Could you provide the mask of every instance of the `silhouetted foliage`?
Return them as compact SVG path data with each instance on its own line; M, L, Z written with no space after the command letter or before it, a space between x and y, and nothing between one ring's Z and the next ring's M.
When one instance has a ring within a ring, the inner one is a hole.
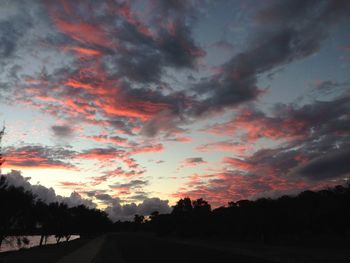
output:
M41 246L48 235L55 235L58 242L64 238L68 241L72 234L79 234L80 236L93 235L110 230L112 223L108 218L106 213L100 210L88 208L82 205L69 208L65 203L53 203L47 204L37 199L30 191L26 191L21 187L12 186L7 184L6 180L6 176L0 176L0 246L5 237L13 235L36 234L41 234L40 246Z
M193 207L193 211L195 215L199 216L203 216L207 215L211 212L211 208L210 204L206 201L204 199L200 198L192 202Z
M5 238L13 233L15 233L25 229L34 228L34 221L31 213L33 209L34 203L34 197L32 193L28 191L26 191L21 187L16 187L8 185L4 176L0 176L0 209L1 213L0 218L0 245Z
M235 202L229 202L228 207L221 207L211 210L209 203L202 199L192 201L188 198L180 199L174 207L170 215L153 215L148 223L151 229L160 235L177 235L185 237L212 237L239 240L268 242L273 241L284 241L290 243L306 242L311 239L316 240L333 240L339 238L349 241L350 235L350 185L321 190L316 192L307 190L295 196L283 196L277 199L261 198L254 201L248 200L242 200Z
M183 199L180 199L177 203L173 208L172 214L176 216L179 215L183 215L181 216L188 215L192 212L193 208L192 203L190 199L190 198L187 197Z
M136 214L134 217L134 223L136 224L140 224L144 223L145 218L143 217L145 216Z

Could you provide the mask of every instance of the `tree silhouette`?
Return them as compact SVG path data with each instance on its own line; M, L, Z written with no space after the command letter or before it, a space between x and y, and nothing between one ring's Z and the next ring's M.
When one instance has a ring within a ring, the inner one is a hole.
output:
M177 203L173 208L172 214L175 215L181 215L190 214L192 212L193 208L192 203L190 198L187 197L183 199L180 199Z
M155 219L159 216L159 212L157 211L153 211L150 216L151 221L153 220L157 220Z
M39 227L39 231L41 236L39 245L41 246L45 243L46 244L47 239L50 234L50 229L52 217L51 217L48 205L40 200L36 203L34 210L34 212L37 222L37 226Z
M142 224L143 223L144 223L145 218L143 217L145 216L141 215L136 214L134 217L134 223L138 225Z
M192 202L193 208L193 212L196 214L201 215L205 215L210 213L211 212L211 208L210 204L206 201L204 199L200 198Z
M107 231L111 228L111 222L108 218L106 213L100 210L88 208L82 205L75 207L68 208L67 204L61 203L53 203L47 204L37 199L32 192L24 190L22 187L16 187L8 184L6 176L0 176L0 246L5 239L9 236L28 235L41 234L40 246L44 244L44 240L50 235L55 235L58 244L64 237L67 242L72 234L78 234L81 236L95 235Z
M8 185L4 176L0 176L0 208L1 212L0 219L0 245L6 237L28 229L34 227L34 219L31 212L33 211L34 201L34 195L30 192L25 190L21 187L16 187Z
M350 238L350 191L350 184L316 191L307 190L295 196L282 196L276 199L262 198L255 200L242 200L229 202L227 207L221 207L211 210L210 204L201 198L193 201L188 198L180 199L173 208L171 214L151 216L151 221L145 223L159 235L176 235L184 237L212 237L236 240L255 241L267 243L274 242L289 244L317 244L321 246L325 244L334 245L349 244Z

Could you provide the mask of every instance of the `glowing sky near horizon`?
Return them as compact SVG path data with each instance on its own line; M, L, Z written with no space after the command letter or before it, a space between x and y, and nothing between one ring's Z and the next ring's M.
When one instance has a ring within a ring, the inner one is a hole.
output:
M56 1L0 1L0 122L5 121L6 131L3 143L6 160L3 171L19 170L34 184L38 183L53 188L61 195L68 195L73 191L103 206L108 206L114 197L124 203L141 202L151 196L174 203L179 197L204 198L216 206L225 205L228 201L265 196L274 196L343 183L350 175L349 159L350 155L350 1L251 1L199 1L152 0L116 1Z

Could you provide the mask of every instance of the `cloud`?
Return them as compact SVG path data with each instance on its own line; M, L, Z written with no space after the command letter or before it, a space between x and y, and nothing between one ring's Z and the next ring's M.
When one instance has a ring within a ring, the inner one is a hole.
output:
M202 98L193 108L191 113L195 116L201 116L208 113L219 111L229 107L233 107L256 99L263 91L257 87L257 83L258 75L268 72L277 67L283 66L293 61L307 57L318 51L322 42L327 36L333 25L345 17L350 6L347 1L336 2L332 1L321 2L311 1L302 1L304 2L290 0L282 3L278 1L274 1L267 7L259 11L256 18L257 22L257 30L253 34L254 36L246 50L235 55L227 62L220 67L219 72L211 77L204 79L199 83L194 85L193 90Z
M198 157L191 157L193 158L189 158L185 159L185 162L189 164L193 164L204 163L206 162L202 159L204 158Z
M21 39L25 34L26 30L28 30L31 26L30 22L26 16L17 16L11 19L11 22L6 20L0 22L0 56L3 60L9 58L13 56L17 50L19 43Z
M175 113L172 111L164 111L156 115L153 119L152 119L146 122L142 128L141 132L141 135L145 135L149 137L153 137L157 135L161 132L166 133L164 134L168 137L175 134L180 134L184 132L185 131L178 126L184 123L184 121L179 114Z
M148 185L148 181L144 180L132 180L127 183L119 184L119 183L117 184L109 185L110 188L115 189L128 189L139 188Z
M253 147L251 145L234 142L229 140L227 141L222 141L211 143L200 145L195 149L201 152L221 151L227 151L232 152L238 154L244 154ZM224 131L225 133L228 131Z
M193 157L189 158L184 159L186 160L181 161L181 164L179 168L189 167L193 167L199 165L206 164L207 162L202 159L204 158L200 157Z
M7 78L8 97L24 103L64 120L70 119L75 122L83 122L102 127L114 125L127 134L132 135L139 132L145 136L153 136L162 135L169 138L186 131L180 126L187 124L191 117L209 117L206 113L210 113L233 107L255 99L265 92L257 87L258 76L298 59L302 59L315 53L333 25L344 17L348 8L348 2L308 2L288 1L283 5L274 1L266 8L262 8L255 17L257 25L249 46L219 67L218 73L204 78L191 89L186 87L169 92L156 88L171 85L164 80L169 70L187 69L194 70L198 69L198 60L204 57L205 53L193 38L193 27L200 9L199 3L195 1L177 2L150 1L145 3L145 7L149 12L149 16L140 16L135 4L127 2L96 2L87 4L83 2L66 3L56 2L34 5L30 17L18 5L13 6L19 16L35 22L19 23L34 26L33 31L39 31L41 36L31 39L26 46L30 49L23 61L31 60L38 64L39 71L25 72L18 61L12 60L8 67L19 66L17 77ZM34 53L39 43L49 43L42 48L49 56L50 65ZM24 34L16 28L8 34L4 34L6 49L15 45L6 45L7 35L15 42ZM4 22L14 27L18 27L11 22L14 17L5 17ZM62 61L58 64L52 58L59 54ZM4 33L8 29L4 26Z
M54 125L50 127L56 137L61 138L71 138L74 133L74 129L68 125Z
M84 205L90 208L94 208L97 206L91 200L82 198L80 194L76 192L72 192L69 197L64 197L56 194L54 189L52 187L48 188L40 184L33 185L29 182L30 178L28 177L23 177L20 171L13 170L7 174L3 174L9 184L17 187L23 187L25 190L30 191L35 195L37 199L47 203L57 202L66 204L70 207L81 205Z
M80 182L64 181L60 181L58 185L60 188L67 189L69 190L74 189L74 191L83 191L87 189L88 188L88 184Z
M157 211L162 214L165 213L170 213L171 209L168 204L168 200L162 200L158 198L145 198L143 202L138 205L134 203L122 205L118 202L114 202L112 206L107 207L105 211L107 212L110 218L114 221L120 220L122 221L133 220L134 215L137 214L146 216L151 214L152 212Z
M232 44L225 40L220 40L215 42L208 47L213 48L214 48L225 51L226 52L232 52L234 48L234 46Z
M75 158L80 159L93 159L101 161L119 160L124 158L125 152L123 149L121 149L113 147L109 147L107 148L97 148L89 149L75 155Z
M133 220L134 214L149 215L155 211L162 213L168 213L172 210L168 204L168 200L162 200L158 198L147 198L147 195L141 191L136 191L136 194L130 197L130 199L137 199L142 202L138 204L133 203L127 204L121 204L121 200L117 197L114 197L100 190L92 190L94 191L83 192L90 197L103 203L108 205L105 210L113 221L120 220L124 221L129 220ZM76 192L72 192L69 197L64 197L56 194L53 188L48 188L39 184L33 185L29 182L30 178L22 176L21 172L13 170L11 172L3 175L6 177L8 183L17 187L22 187L26 190L31 191L37 198L47 203L56 202L68 204L68 207L72 207L80 205L84 205L90 208L95 208L97 207L93 200L94 199L86 199ZM137 180L133 180L128 183L118 185L118 187L138 188L147 185L148 181ZM146 198L141 199L141 195Z
M73 169L76 167L68 161L74 154L76 152L60 147L52 147L36 145L26 145L28 146L17 147L8 147L4 149L4 154L6 157L6 161L4 166L10 168L27 168L44 169L48 168L57 169Z
M132 148L131 147L130 154L137 154L150 153L154 153L161 152L165 149L164 148L162 144L145 144L147 145L142 145L136 146Z
M350 151L350 147L349 149L345 149L332 152L320 157L313 159L308 162L293 169L291 173L292 176L300 176L310 180L316 181L320 181L325 179L329 179L336 178L343 176L350 175L350 165L349 161Z
M242 51L238 44L236 52L211 75L206 75L207 68L201 61L205 56L205 52L193 37L198 35L196 24L201 5L199 1L163 1L153 0L144 2L140 11L139 3L131 1L33 1L29 4L19 1L11 1L0 12L1 98L8 103L21 104L45 113L63 123L79 124L98 135L82 138L108 144L75 152L62 148L31 145L7 148L7 167L74 169L72 161L98 161L103 169L100 176L90 179L96 185L112 178L141 176L146 170L136 161L145 157L132 155L160 153L166 149L159 139L171 141L189 141L187 125L227 109L236 109L231 120L208 127L206 131L215 135L230 136L230 139L210 142L199 146L198 151L224 151L235 155L222 158L222 170L199 176L195 181L190 181L183 193L187 191L207 196L217 201L222 198L219 192L226 189L231 198L246 197L268 192L313 186L306 178L314 178L315 185L319 185L316 175L309 175L307 171L287 178L288 174L297 167L302 167L335 151L346 151L349 147L349 96L344 94L338 97L330 93L335 87L346 88L348 84L327 80L317 85L318 93L332 96L303 104L277 104L269 112L245 105L268 93L260 84L259 79L289 64L316 54L334 26L349 13L349 3L345 1L271 1L252 10L255 17L249 27L252 31ZM51 131L61 138L72 136L74 129L68 125L54 125ZM335 171L331 178L319 173L319 179L338 181L345 175ZM213 46L233 51L231 45L224 41L218 41ZM140 201L148 193L133 193L133 199ZM72 182L62 182L62 187L73 187ZM132 142L136 136L154 137L139 140ZM254 152L257 146L271 147ZM185 76L193 76L189 86ZM124 166L115 165L116 161L122 162ZM243 146L240 142L255 146ZM190 165L201 163L188 161ZM136 206L130 205L128 212ZM29 62L36 67L28 67ZM242 189L249 186L251 190Z
M338 95L332 100L314 100L307 104L302 105L294 104L275 104L270 115L254 108L243 108L235 113L237 114L230 120L226 122L212 125L202 130L215 135L231 136L233 135L240 136L242 141L254 142L263 138L277 141L282 140L291 142L300 140L301 141L306 140L307 141L312 137L318 137L322 134L340 132L338 133L346 132L349 128L347 124L348 118L345 113L350 109L348 104L349 96L345 88L342 94ZM215 147L208 144L208 147ZM207 147L201 146L205 149Z
M110 171L106 173L106 178L110 176L118 176L116 175L125 176L132 176L141 175L144 171L135 160L135 159L131 157L132 155L154 153L160 152L164 149L162 144L155 144L149 143L145 144L131 143L125 147L116 147L100 148L96 148L88 149L79 153L76 153L73 157L76 159L97 160L104 163L111 163L115 161L120 161L129 167L132 171L127 172L120 167L114 170Z
M127 143L127 139L123 138L119 136L114 136L102 135L99 135L95 136L88 136L84 137L84 138L93 140L97 142L106 143L110 143L118 145L123 145Z
M91 177L92 183L93 185L97 185L107 181L111 179L112 178L119 178L123 177L127 178L138 177L142 176L146 171L145 169L138 167L138 165L133 165L130 170L126 170L121 167L117 167L116 169L103 172L103 176L99 176Z
M274 106L270 114L252 109L248 110L244 108L236 114L231 121L212 126L207 130L214 134L237 134L239 140L248 142L263 143L267 138L275 142L268 148L261 148L255 151L249 151L239 154L239 158L235 156L227 156L222 159L223 166L188 180L173 196L179 198L186 196L197 198L205 196L213 205L220 205L232 200L281 195L285 193L297 192L306 189L317 189L344 183L344 179L349 175L349 167L346 162L350 147L349 105L350 100L348 90L344 90L341 94L332 99L324 100L314 100L302 105L294 104L278 104Z
M103 203L108 203L113 201L114 200L113 197L108 194L102 193L100 194L95 194L94 197L99 200L105 202Z
M7 63L9 67L19 66L20 78L7 78L6 87L10 98L41 110L63 120L88 123L101 126L117 124L127 133L132 134L132 129L141 127L143 123L153 119L164 111L169 112L170 123L180 115L184 98L176 94L165 94L151 86L141 85L152 83L163 86L162 76L166 69L195 69L197 59L204 56L204 52L193 40L191 31L196 11L192 3L187 3L171 11L161 2L150 2L145 4L154 11L149 19L140 18L133 5L127 2L120 3L112 2L99 2L87 4L82 2L48 2L31 9L31 16L27 15L20 6L13 4L13 8L18 14L15 19L9 16L4 19L1 32L3 49L6 54L12 54L11 48L15 48L19 38L27 31L25 25L33 24L33 38L27 43L28 51L20 62L14 59ZM36 64L38 69L32 72L21 66L21 61L28 60ZM164 126L152 125L154 131L144 133L145 135L157 133L157 129L169 129ZM56 126L55 133L66 132ZM38 55L36 50L39 44L43 46ZM56 63L56 57L60 57L60 63ZM28 18L28 22L17 22ZM5 34L10 27L11 32ZM40 31L40 39L36 33Z

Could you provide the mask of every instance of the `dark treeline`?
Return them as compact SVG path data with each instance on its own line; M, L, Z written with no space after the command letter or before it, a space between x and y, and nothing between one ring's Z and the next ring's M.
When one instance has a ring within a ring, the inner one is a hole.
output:
M295 196L283 196L276 199L262 198L254 201L244 200L229 203L227 207L221 207L211 210L209 203L202 199L192 201L188 198L180 199L175 206L171 214L161 215L154 213L149 221L143 224L144 229L151 229L161 235L174 235L186 237L215 237L241 241L284 242L298 242L310 240L327 240L331 242L335 240L350 240L350 185L315 191L305 191Z
M111 227L111 222L108 218L106 213L97 209L90 209L83 205L73 207L69 207L64 203L53 203L47 204L38 199L30 191L26 191L23 187L16 187L8 184L5 176L0 176L0 245L8 236L25 235L41 235L40 245L44 243L47 236L51 235L55 235L58 243L64 237L67 241L73 233L81 236L92 235L108 231Z
M156 211L149 216L135 215L133 222L119 222L112 223L108 218L106 213L97 209L91 209L84 206L69 207L63 203L53 203L47 204L37 199L30 191L7 184L6 176L0 176L0 244L7 236L20 235L42 235L41 242L43 244L46 236L55 235L57 240L63 239L68 240L73 233L83 236L90 236L106 232L133 231L145 231L154 232L161 236L171 236L209 238L227 239L235 241L259 241L263 242L286 241L296 242L314 239L345 240L350 240L350 186L340 186L318 191L305 191L296 196L285 196L275 199L262 198L254 201L244 200L229 203L228 207L220 207L212 210L210 204L202 199L192 201L188 198L180 199L174 207L170 214L160 214Z

